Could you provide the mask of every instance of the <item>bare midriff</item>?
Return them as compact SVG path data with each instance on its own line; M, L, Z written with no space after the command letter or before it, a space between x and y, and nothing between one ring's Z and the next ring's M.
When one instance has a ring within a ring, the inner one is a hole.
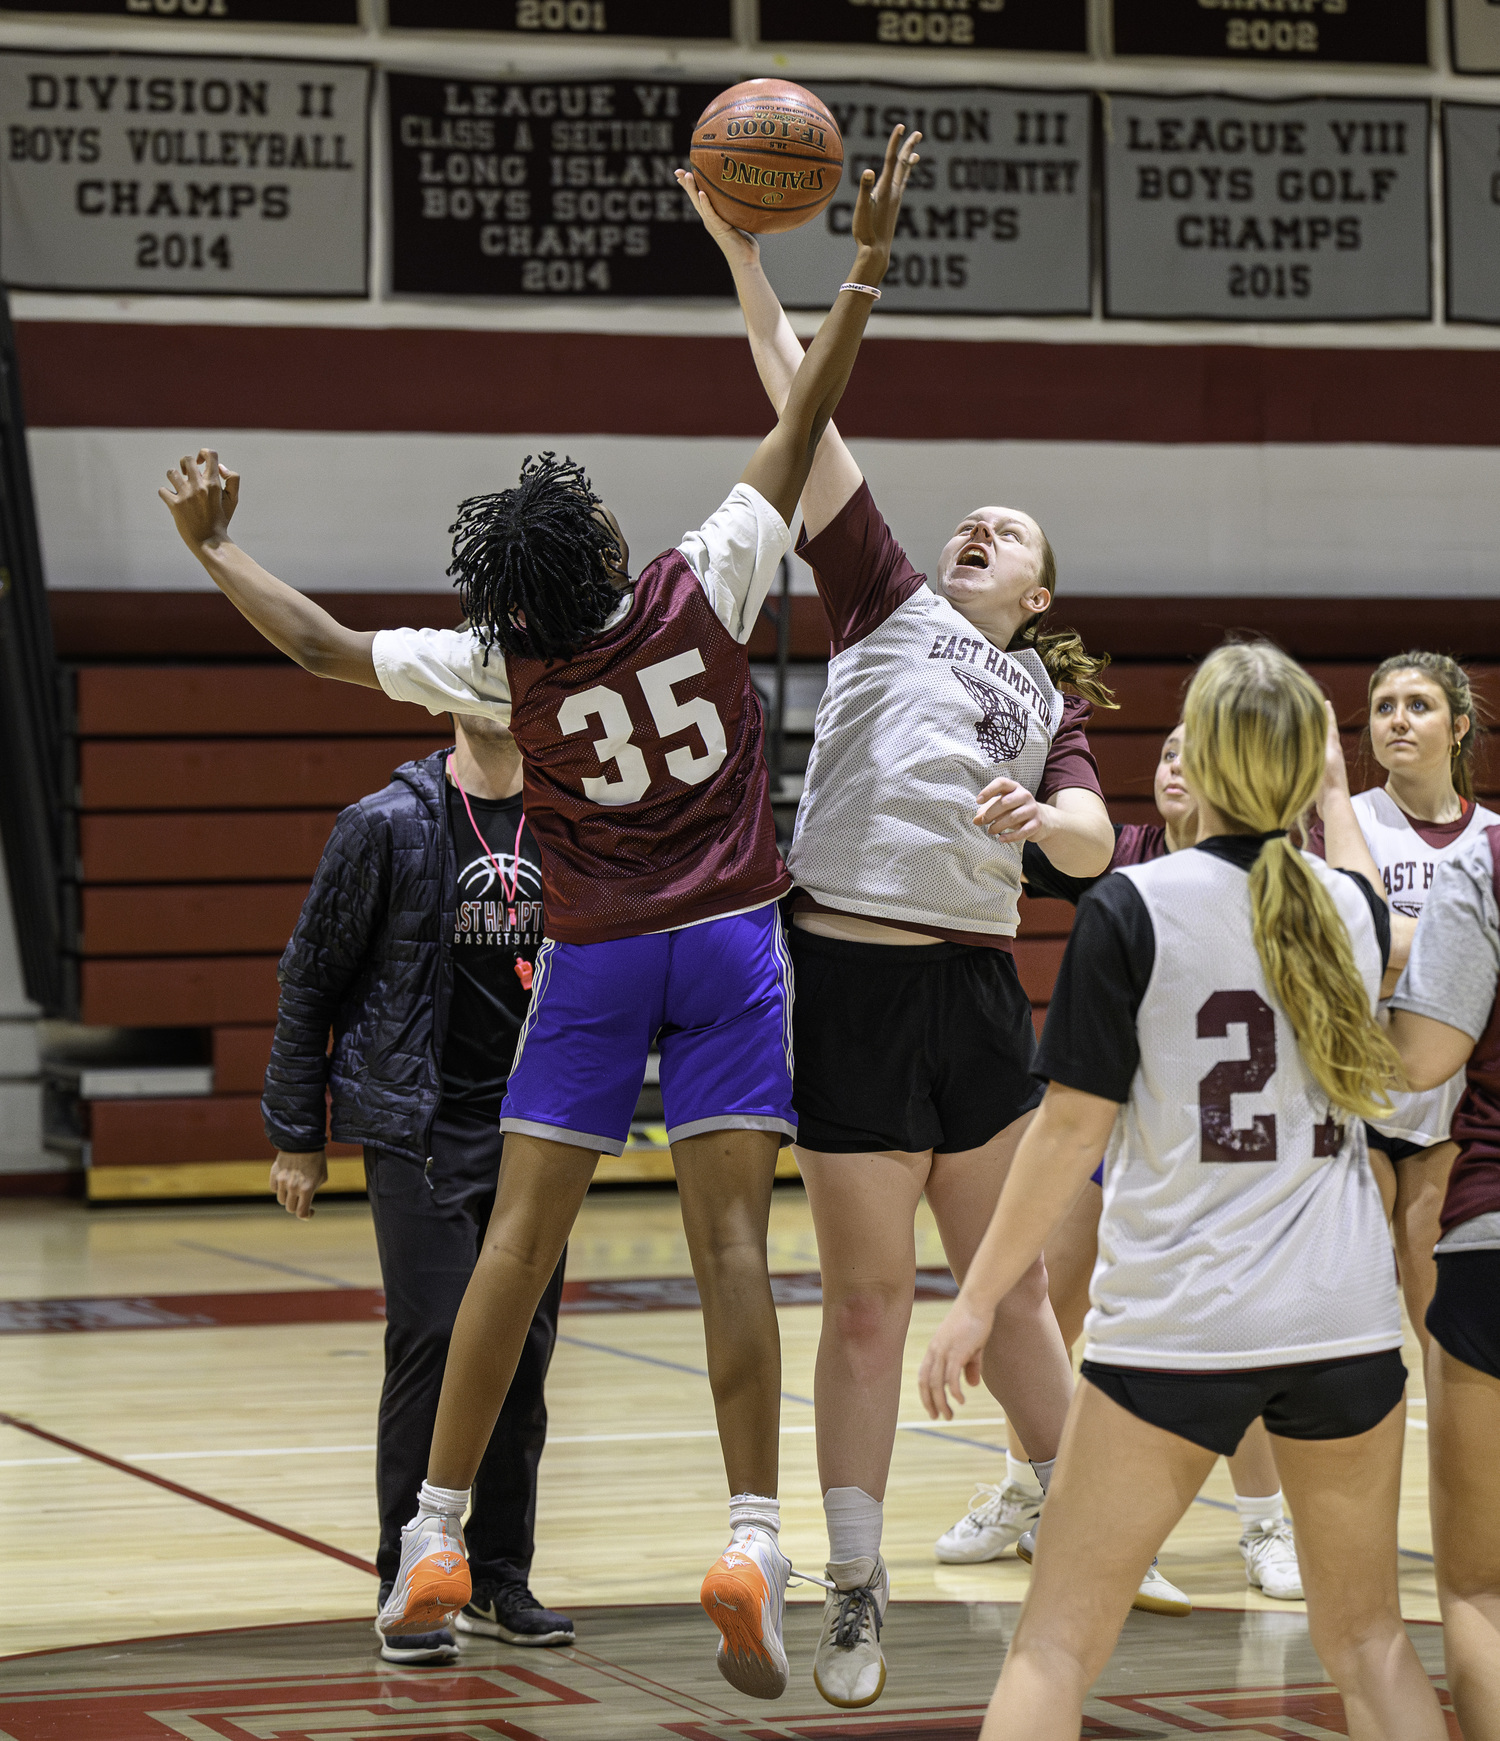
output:
M792 923L795 927L817 935L856 942L889 945L933 945L944 940L934 935L900 928L850 915L820 912L794 914Z

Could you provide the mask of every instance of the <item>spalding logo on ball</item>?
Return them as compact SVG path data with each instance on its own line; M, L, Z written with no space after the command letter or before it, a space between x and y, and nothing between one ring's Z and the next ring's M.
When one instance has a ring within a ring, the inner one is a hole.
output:
M742 230L764 233L791 230L811 220L827 207L841 182L844 158L842 137L832 114L818 97L801 86L783 80L755 79L730 88L713 100L697 122L692 138L691 161L697 184L723 218Z

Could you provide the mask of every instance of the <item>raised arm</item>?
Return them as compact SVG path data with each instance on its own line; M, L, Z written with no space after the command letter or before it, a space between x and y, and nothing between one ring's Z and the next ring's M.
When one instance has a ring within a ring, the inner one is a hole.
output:
M202 448L195 458L185 456L178 467L167 470L168 486L157 492L171 512L182 539L230 602L276 647L313 674L377 688L381 687L372 658L373 633L348 630L313 600L266 572L229 538L229 523L238 502L240 477L221 465L217 451Z
M817 449L850 376L874 299L861 290L842 290L791 382L775 429L767 436L743 473L741 481L755 489L790 523L809 476ZM891 133L880 178L866 169L861 181L851 230L858 246L849 282L878 288L885 274L901 201L921 134L914 134L903 143L904 128L898 126Z
M705 227L724 253L731 268L756 368L774 410L780 416L805 353L764 271L756 237L727 223L700 189L691 171L679 171L676 177L699 212ZM800 500L808 537L816 537L836 516L863 483L863 475L835 425L830 420L819 446Z

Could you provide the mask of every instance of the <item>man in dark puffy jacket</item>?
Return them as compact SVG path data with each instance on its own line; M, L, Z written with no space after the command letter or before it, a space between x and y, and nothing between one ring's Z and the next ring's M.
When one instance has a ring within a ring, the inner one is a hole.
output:
M385 1375L377 1432L380 1602L385 1602L400 1562L402 1526L416 1513L452 1329L494 1203L502 1145L498 1113L530 994L533 962L542 939L542 888L537 849L523 817L521 758L509 733L486 718L457 717L455 748L401 766L389 785L339 815L281 965L278 1020L262 1103L265 1132L278 1151L271 1175L280 1203L303 1219L326 1176L326 1099L331 1095L333 1139L361 1144L386 1297ZM541 1606L527 1586L533 1552L538 1466L547 1433L543 1383L553 1348L564 1274L561 1262L535 1314L521 1361L474 1485L467 1535L474 1580L473 1599L457 1620L458 1629L520 1645L571 1644L572 1621ZM458 1650L452 1631L382 1639L381 1656L401 1662L452 1661Z

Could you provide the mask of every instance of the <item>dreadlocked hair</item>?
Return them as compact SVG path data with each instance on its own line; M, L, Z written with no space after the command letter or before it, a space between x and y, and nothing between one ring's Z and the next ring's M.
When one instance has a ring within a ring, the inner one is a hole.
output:
M552 660L570 657L601 629L621 597L610 577L621 559L617 539L599 511L602 505L579 464L546 451L538 459L527 455L516 487L462 501L452 528L453 558L447 572L458 588L464 612L483 648Z
M1049 676L1057 687L1070 689L1101 708L1116 709L1119 705L1112 692L1102 681L1102 674L1111 662L1110 654L1090 655L1080 635L1073 629L1046 630L1050 609L1031 617L1012 641L1010 650L1029 648L1037 653ZM1040 582L1055 598L1057 568L1055 554L1043 531Z

